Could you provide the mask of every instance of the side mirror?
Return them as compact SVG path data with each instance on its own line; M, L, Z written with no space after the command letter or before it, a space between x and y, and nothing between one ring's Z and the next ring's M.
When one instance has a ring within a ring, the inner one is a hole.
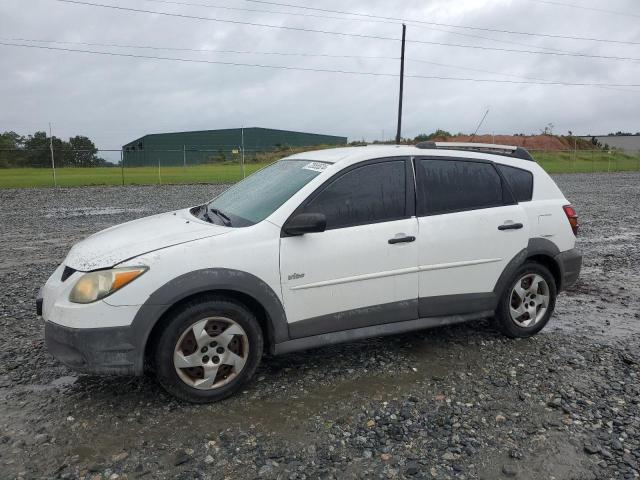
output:
M288 220L283 227L283 233L287 236L300 236L308 233L321 232L325 231L327 222L325 214L315 213L301 213L303 214L298 214Z

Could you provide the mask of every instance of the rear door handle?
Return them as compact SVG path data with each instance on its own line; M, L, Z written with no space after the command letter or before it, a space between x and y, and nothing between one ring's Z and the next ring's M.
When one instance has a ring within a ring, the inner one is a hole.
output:
M416 236L404 236L406 237L393 238L388 240L389 245L390 244L407 243L413 242L416 240Z
M498 226L498 230L502 231L507 230L515 230L524 228L522 223L508 223L510 224L505 224Z

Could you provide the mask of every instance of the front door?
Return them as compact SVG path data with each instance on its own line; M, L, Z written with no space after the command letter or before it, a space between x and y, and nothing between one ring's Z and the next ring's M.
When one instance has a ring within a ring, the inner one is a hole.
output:
M356 165L337 174L312 194L295 213L323 213L327 218L327 229L323 232L282 238L280 261L282 291L286 313L292 338L297 338L417 318L418 279L417 268L418 225L413 213L413 179L408 159L383 159Z

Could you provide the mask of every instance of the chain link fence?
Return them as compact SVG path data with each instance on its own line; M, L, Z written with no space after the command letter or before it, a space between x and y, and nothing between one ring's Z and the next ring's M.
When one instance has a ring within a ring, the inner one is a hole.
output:
M208 184L227 184L236 182L266 165L291 154L328 147L311 146L279 149L271 151L243 149L235 146L209 148L184 146L185 147L163 150L63 150L49 149L27 150L0 150L0 188L20 188L60 186L167 184L203 183ZM535 159L548 173L578 173L640 171L640 154L593 149L583 150L529 151Z
M234 183L261 168L281 158L295 153L329 147L322 146L286 147L271 150L243 149L237 146L208 148L185 147L179 149L115 150L26 149L0 150L0 188L25 187L100 185L178 184L183 183L225 184Z

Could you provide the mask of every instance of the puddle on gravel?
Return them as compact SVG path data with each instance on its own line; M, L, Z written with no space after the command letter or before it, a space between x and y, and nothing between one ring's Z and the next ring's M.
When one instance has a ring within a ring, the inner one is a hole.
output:
M374 369L356 378L338 378L331 385L325 383L303 389L295 382L286 386L286 394L277 391L270 397L264 397L262 381L277 384L280 372L265 373L266 380L259 377L240 396L212 405L195 405L168 403L155 399L159 389L153 382L142 379L131 380L101 379L101 388L94 391L78 403L77 392L91 392L91 384L96 381L95 377L61 377L47 385L27 387L33 395L48 396L58 405L62 416L56 436L63 439L65 455L78 455L82 463L102 462L123 450L136 449L138 438L157 446L163 458L173 452L176 445L193 443L193 439L217 439L219 433L226 431L233 437L241 431L285 439L292 444L308 444L310 436L315 435L321 418L352 417L360 398L368 398L381 402L403 397L410 392L416 395L433 395L437 387L432 383L471 371L481 364L483 343L470 348L452 348L451 341L475 333L460 326L451 330L452 337L423 332L405 335L389 346L389 355L397 348L410 360L397 374L386 372L376 374ZM88 443L82 440L91 432L101 432ZM529 348L529 341L520 341L518 350ZM10 415L16 420L22 415L19 408ZM108 409L96 409L91 405L111 405ZM116 391L121 392L117 397L112 394Z
M612 244L619 242L621 246L628 247L628 243L636 240L640 237L640 233L634 228L632 229L624 228L620 228L617 230L621 233L607 235L596 237L579 237L579 245L580 249L584 246L600 245L602 244L608 247L617 246Z
M640 305L637 299L640 292L638 288L637 275L627 275L626 279L608 276L605 282L598 279L597 273L592 269L585 269L584 276L577 285L558 297L554 315L544 331L552 332L559 330L569 333L577 333L591 336L595 340L609 342L625 338L629 335L640 333Z
M509 453L509 449L505 448L501 454L493 455L484 458L478 469L479 477L488 479L517 478L521 480L560 479L571 479L592 478L590 473L589 462L583 451L583 446L578 439L571 439L567 440L566 435L556 432L551 432L544 437L537 435L531 435L527 442L526 448L521 450L515 448L524 458L518 461L514 460ZM505 469L511 472L509 475L505 474Z
M108 206L110 207L87 207L65 208L56 209L51 211L45 215L45 218L66 218L92 216L117 215L136 213L142 213L148 211L143 208L126 208L114 207Z
M95 461L112 456L122 450L131 448L131 439L142 438L157 445L180 445L187 439L201 438L203 443L208 439L216 439L220 432L227 431L232 436L241 432L259 432L263 436L276 436L294 444L306 445L317 430L317 420L325 417L336 418L354 416L353 404L357 404L358 398L369 398L382 402L401 397L409 392L433 393L427 384L450 376L477 364L481 354L477 349L470 349L462 355L452 355L445 342L418 337L409 340L407 350L413 361L415 370L400 372L396 375L384 374L368 374L361 377L337 380L334 384L298 390L288 387L288 396L277 393L271 398L255 397L261 388L259 379L239 398L233 398L214 405L180 405L170 410L156 403L147 409L136 405L137 417L127 416L119 419L108 413L83 412L77 417L76 435L83 431L102 431L102 435L94 438L90 446L78 444L71 448L70 454L79 455L83 462Z
M232 437L239 432L259 432L263 436L275 436L295 444L307 444L309 434L314 431L312 419L316 416L323 416L329 411L333 417L353 414L353 398L357 395L384 400L396 397L419 379L414 372L394 377L371 376L337 382L336 384L277 398L248 398L232 399L211 405L181 405L169 412L156 406L151 408L156 415L155 421L149 421L147 416L154 413L140 409L143 418L132 419L128 417L119 420L108 414L99 414L91 418L77 418L76 435L83 431L102 431L102 435L93 438L90 446L78 443L70 448L69 455L79 455L81 461L88 463L110 457L123 449L130 449L132 439L141 438L157 445L181 445L187 439L191 444L194 438L218 440L218 433L227 431ZM258 382L255 388L260 388Z
M303 390L297 381L287 385L286 391L271 393L282 372L278 368L257 378L244 393L217 404L209 405L178 404L160 399L158 387L151 380L100 379L101 387L91 393L91 387L96 377L61 377L41 388L31 388L33 395L50 397L60 418L53 433L59 440L57 445L46 448L47 457L67 458L76 454L80 464L89 465L107 462L118 453L152 446L156 454L155 462L169 467L173 464L176 446L215 440L220 447L219 433L226 432L226 437L240 440L247 435L255 436L258 443L265 443L270 436L284 441L293 446L306 446L330 424L322 424L323 419L350 419L360 411L355 407L364 397L381 402L408 395L436 395L438 382L456 375L472 373L482 366L484 342L467 347L452 346L452 342L475 333L460 325L438 336L428 332L403 336L388 347L391 355L395 349L402 350L411 362L396 374L385 372L377 374L372 370L356 378L337 378L333 384L320 384ZM520 340L516 349L523 352L536 346L534 341ZM25 414L16 402L10 416L15 420ZM251 448L240 441L237 448ZM262 382L272 383L266 390ZM293 358L292 363L305 362Z

